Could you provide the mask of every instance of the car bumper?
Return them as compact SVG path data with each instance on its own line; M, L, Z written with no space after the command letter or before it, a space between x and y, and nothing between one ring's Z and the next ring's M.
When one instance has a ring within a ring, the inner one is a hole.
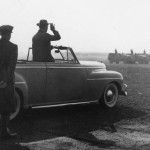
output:
M122 89L120 93L120 95L128 96L127 95L127 90L126 92L127 86L127 84L123 84Z

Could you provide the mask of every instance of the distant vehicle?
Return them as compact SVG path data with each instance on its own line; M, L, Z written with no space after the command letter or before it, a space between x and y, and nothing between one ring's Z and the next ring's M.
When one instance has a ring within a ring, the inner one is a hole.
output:
M136 53L134 54L132 49L130 54L116 53L116 51L115 49L115 53L109 53L108 58L109 62L112 63L114 62L118 64L119 62L123 62L125 64L133 64L137 63L142 64L148 64L150 61L150 55L146 54L145 50L144 53L140 53L142 54L138 53L136 55Z
M115 63L119 64L119 62L123 61L124 57L122 54L118 53L117 54L115 53L109 53L108 58L108 59L110 63Z
M150 55L146 54L135 54L135 62L136 62L140 64L148 64L150 61Z
M18 60L15 72L15 78L16 112L11 115L11 119L17 117L24 109L33 108L33 109L40 108L52 107L68 105L81 104L89 103L98 102L104 106L110 108L115 107L119 95L127 95L126 89L127 85L123 83L123 77L121 73L115 71L111 71L107 70L105 64L100 62L86 61L79 61L73 51L70 47L57 46L52 48L52 55L56 62L34 62L30 58L30 53L31 47L28 53L27 60Z

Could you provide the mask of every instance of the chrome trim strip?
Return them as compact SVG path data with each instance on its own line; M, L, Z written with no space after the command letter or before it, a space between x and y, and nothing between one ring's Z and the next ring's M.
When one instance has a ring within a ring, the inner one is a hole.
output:
M79 68L88 69L86 68L91 69L96 69L94 68L99 69L104 69L106 68L94 67L47 67L47 69L55 68L59 69L57 68L61 69L68 68Z
M36 68L47 69L45 68L50 69L52 68L53 69L57 68L58 69L73 68L78 68L91 69L104 69L106 68L94 67L83 67L85 66L81 67L47 67L33 66L18 66L15 68L30 68L31 69Z
M32 66L28 67L30 66L17 66L16 69L21 68L30 68L31 69L35 68L46 69L45 65L44 67L36 66L34 66L30 67Z
M26 82L15 82L15 84L26 84Z
M88 80L106 80L119 79L123 79L121 78L97 78L95 79L85 79Z
M56 104L52 105L54 104L42 106L30 106L34 109L43 108L45 108L58 107L70 105L75 105L82 104L95 103L99 101L97 100L93 101L84 102L72 103L60 104Z

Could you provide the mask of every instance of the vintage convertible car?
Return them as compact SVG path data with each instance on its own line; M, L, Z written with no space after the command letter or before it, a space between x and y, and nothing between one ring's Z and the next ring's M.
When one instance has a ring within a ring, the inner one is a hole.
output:
M16 112L11 115L11 119L16 117L24 110L30 108L40 108L60 106L76 104L83 104L87 103L98 102L102 105L106 107L111 108L115 106L119 95L127 95L126 89L127 85L123 83L123 76L119 72L111 71L107 71L105 64L101 62L87 61L79 61L76 56L72 49L73 48L60 46L54 46L51 52L56 62L33 62L30 58L32 57L31 52L32 48L29 48L28 54L27 56L27 60L18 60L15 72L15 84L16 106Z

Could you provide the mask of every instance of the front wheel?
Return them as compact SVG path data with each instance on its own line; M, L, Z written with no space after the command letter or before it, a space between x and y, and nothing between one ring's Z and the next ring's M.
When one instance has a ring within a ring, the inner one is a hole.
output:
M100 102L100 104L101 102L103 106L107 108L111 108L115 106L117 102L118 98L118 90L117 86L113 83L109 83L111 84L108 84L104 91L102 98Z
M22 111L22 101L21 97L17 91L15 91L15 105L16 109L15 112L10 115L10 120L12 120L19 117Z

